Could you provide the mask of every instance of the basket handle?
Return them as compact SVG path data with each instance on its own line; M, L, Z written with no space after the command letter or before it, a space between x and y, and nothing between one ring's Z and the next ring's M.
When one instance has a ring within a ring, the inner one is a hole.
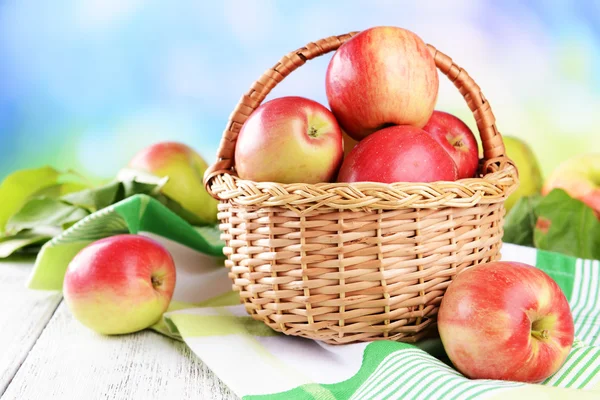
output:
M263 101L274 87L288 75L307 61L338 49L341 45L360 32L353 32L343 35L333 36L310 43L303 47L286 55L273 67L269 69L253 84L248 92L242 96L237 105L230 115L217 152L217 161L206 170L204 177L204 183L208 192L214 196L211 190L211 182L215 176L227 173L235 176L234 165L234 156L237 137L243 124L252 113ZM467 72L453 62L451 58L439 51L434 46L427 44L428 48L434 59L437 68L451 80L463 96L475 118L481 139L484 152L484 171L492 172L504 169L508 164L514 165L506 156L502 137L495 124L495 117L488 102L485 98L479 87Z

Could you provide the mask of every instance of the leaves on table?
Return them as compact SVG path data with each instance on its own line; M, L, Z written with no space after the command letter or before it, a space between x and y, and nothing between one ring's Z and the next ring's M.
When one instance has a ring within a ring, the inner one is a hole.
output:
M17 171L8 177L0 186L0 258L4 258L20 249L47 241L51 237L46 233L42 234L37 231L41 228L55 228L57 234L90 214L137 194L146 194L156 199L192 225L199 225L203 222L194 214L186 210L177 202L161 193L162 188L169 179L133 170L121 170L116 180L93 187L82 177L71 171L64 173L48 167L38 169Z
M542 196L536 195L537 196L523 197L518 200L506 217L504 231L504 242L517 243L526 246L534 247L534 239L533 234L536 221L534 210L542 199Z
M58 199L47 197L32 198L15 214L8 221L6 227L7 234L15 234L22 230L40 227L62 227L68 224L79 221L91 213L85 209Z
M71 193L80 191L88 188L89 185L77 182L62 182L64 183L59 183L43 188L29 196L30 198L37 197L59 197Z
M534 232L534 240L536 247L586 259L600 259L600 222L591 208L579 200L572 198L564 190L552 190L536 208L537 221Z
M44 167L35 169L28 169L17 171L9 175L0 185L0 235L4 233L6 224L10 217L20 209L31 195L43 189L56 185L61 174L60 172L50 167Z
M0 238L0 258L6 258L16 253L33 247L36 249L52 238L53 234L49 232L28 231L24 231L9 237Z
M560 189L555 189L545 196L535 196L523 198L512 208L506 218L504 227L505 233L504 242L513 243L565 254L581 258L600 259L600 222L591 208L582 202L569 196L566 192Z

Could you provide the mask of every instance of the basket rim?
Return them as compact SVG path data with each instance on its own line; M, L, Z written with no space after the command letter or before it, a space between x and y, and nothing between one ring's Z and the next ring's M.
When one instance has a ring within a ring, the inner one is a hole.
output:
M395 210L405 208L430 208L453 207L464 208L484 204L503 202L516 188L518 181L515 167L510 163L506 163L502 169L476 178L468 178L455 181L382 183L376 182L329 183L325 182L313 184L301 183L284 184L273 182L257 182L242 179L229 173L224 173L214 177L211 186L212 193L221 200L245 207L285 207L302 214L318 209L357 210Z

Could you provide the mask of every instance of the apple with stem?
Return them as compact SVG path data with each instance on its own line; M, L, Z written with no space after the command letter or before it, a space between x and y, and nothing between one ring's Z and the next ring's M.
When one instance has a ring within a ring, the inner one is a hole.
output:
M175 288L176 272L173 260L169 252L158 242L142 236L125 234L113 236L93 242L78 253L70 263L66 272L63 288L64 299L75 318L84 325L99 333L106 334L122 334L134 332L147 328L159 320L168 307Z
M451 114L442 111L434 110L433 114L423 129L426 132L444 148L456 163L458 171L458 179L469 178L475 177L478 168L479 160L479 151L477 141L472 131L462 120Z
M424 41L413 32L397 27L381 26L364 30L346 42L336 51L329 64L326 74L326 93L330 107L343 129L355 140L360 140L374 132L392 125L409 125L421 128L427 123L433 111L438 95L439 79L434 59Z
M568 302L557 283L543 271L527 264L512 262L492 262L472 267L458 274L445 292L438 314L438 327L443 345L449 358L457 369L466 376L473 379L487 379L506 380L536 383L545 380L560 368L569 354L574 338L574 324Z
M240 179L286 183L315 183L331 181L335 177L343 156L342 132L333 114L321 104L306 98L289 96L275 99L261 105L251 114L242 127L237 140L235 152L235 166Z

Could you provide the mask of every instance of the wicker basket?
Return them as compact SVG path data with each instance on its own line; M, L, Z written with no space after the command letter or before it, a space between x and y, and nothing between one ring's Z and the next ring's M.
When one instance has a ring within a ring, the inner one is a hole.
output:
M318 40L283 57L274 67L266 71L242 98L230 117L217 156L217 161L205 173L205 184L210 193L220 200L219 215L230 277L248 312L252 317L285 334L306 337L334 344L383 339L414 342L429 334L436 334L435 319L443 294L454 276L470 266L498 259L503 231L504 200L518 184L516 170L505 154L504 146L489 104L472 78L446 55L429 46L438 69L450 79L460 91L474 115L484 148L479 177L451 182L385 184L365 182L354 183L284 184L241 180L236 175L233 157L237 136L243 123L278 83L306 61L334 50L358 32Z

